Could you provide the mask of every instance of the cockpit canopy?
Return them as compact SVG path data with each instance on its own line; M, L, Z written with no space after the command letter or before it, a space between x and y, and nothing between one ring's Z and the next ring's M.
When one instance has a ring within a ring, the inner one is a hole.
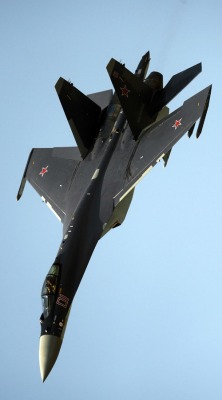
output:
M53 264L48 273L44 282L42 289L41 295L42 299L43 313L44 318L48 317L51 311L55 301L55 296L57 291L59 278L59 272L60 268L59 264Z

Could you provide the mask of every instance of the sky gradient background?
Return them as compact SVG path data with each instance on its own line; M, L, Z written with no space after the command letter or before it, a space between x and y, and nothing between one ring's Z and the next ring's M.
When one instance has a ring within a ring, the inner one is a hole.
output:
M221 208L222 134L221 130L222 6L219 0L120 1L24 1L1 1L0 24L1 68L1 176L2 184L1 207L2 212L0 281L1 285L1 321L0 346L1 362L0 387L1 399L45 400L65 398L99 400L163 400L220 400L222 396L222 321ZM41 305L40 293L44 278L56 255L62 235L62 227L28 183L21 201L16 203L16 195L31 147L73 146L74 140L54 88L55 83L60 76L70 80L85 94L108 89L112 86L105 68L111 57L123 62L134 72L140 58L148 49L151 53L150 71L155 70L163 72L165 85L172 75L202 61L204 71L169 105L172 111L179 106L189 97L212 83L213 88L210 106L202 135L199 140L185 137L175 146L166 169L160 163L137 187L131 207L124 224L111 232L99 242L74 301L62 349L56 365L43 385L39 373L38 357Z

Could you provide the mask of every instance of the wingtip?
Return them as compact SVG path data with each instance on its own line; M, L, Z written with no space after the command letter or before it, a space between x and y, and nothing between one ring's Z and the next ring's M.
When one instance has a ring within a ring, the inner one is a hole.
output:
M22 196L24 189L26 181L26 177L24 172L24 175L23 175L21 183L16 197L17 201L19 201Z
M26 174L28 169L29 163L31 159L33 152L34 149L32 149L29 155L26 165L22 178L21 182L17 195L17 201L19 201L19 200L22 196L25 186L26 182Z
M197 129L196 136L197 140L199 138L202 132L203 127L205 120L209 105L211 94L212 89L212 85L211 85L207 88L208 90L208 92L205 104L203 113L200 119L200 121Z

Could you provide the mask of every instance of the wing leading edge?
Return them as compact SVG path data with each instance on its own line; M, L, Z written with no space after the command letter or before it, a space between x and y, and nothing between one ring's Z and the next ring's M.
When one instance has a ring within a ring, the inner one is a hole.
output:
M182 106L176 110L167 117L153 125L144 129L135 147L126 171L124 186L120 192L114 197L114 207L118 204L160 160L165 158L165 163L172 148L187 131L189 136L193 132L196 121L200 118L199 125L197 131L197 137L199 137L207 111L209 103L211 91L211 85L184 102L183 106Z

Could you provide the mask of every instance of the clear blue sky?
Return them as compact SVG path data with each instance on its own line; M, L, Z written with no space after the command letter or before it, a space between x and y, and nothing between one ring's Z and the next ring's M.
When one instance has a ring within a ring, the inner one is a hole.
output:
M220 0L205 1L193 0L81 1L23 1L8 0L1 3L0 22L1 73L1 193L1 324L0 343L1 365L1 399L44 400L48 399L103 400L195 400L220 400L222 396L221 376L222 370L222 300L221 185L222 157L221 106L222 102L221 85L222 57L221 49L222 27L221 21L222 7ZM112 88L105 66L112 57L123 61L133 72L141 56L147 51L151 51L151 69L163 72L165 84L172 75L201 61L204 71L170 105L171 110L181 105L185 99L212 83L213 87L212 99L202 135L199 140L183 138L175 147L166 170L159 164L137 187L131 208L124 224L110 233L99 242L75 299L61 353L53 370L45 383L41 382L38 362L41 304L40 293L44 278L56 254L62 235L62 226L28 184L20 202L16 203L16 195L31 147L73 146L73 137L53 86L59 77L70 78L78 88L86 94Z

